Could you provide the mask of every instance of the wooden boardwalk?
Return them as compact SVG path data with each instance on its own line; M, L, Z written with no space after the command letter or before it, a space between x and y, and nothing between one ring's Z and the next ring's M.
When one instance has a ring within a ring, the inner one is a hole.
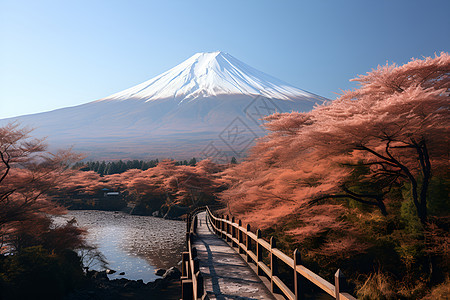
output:
M242 299L246 300L257 299L275 299L258 276L253 271L235 250L230 247L226 242L219 238L210 230L206 220L206 212L200 212L198 216L197 238L196 238L193 246L196 247L200 264L200 270L204 278L205 289L209 298L222 300L229 299Z

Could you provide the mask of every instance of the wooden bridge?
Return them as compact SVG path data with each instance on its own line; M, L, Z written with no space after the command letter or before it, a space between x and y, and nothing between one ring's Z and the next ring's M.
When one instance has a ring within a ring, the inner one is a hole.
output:
M207 206L192 213L187 221L187 251L182 254L182 299L242 299L246 300L257 299L329 299L352 300L356 299L347 292L345 278L340 270L336 272L334 285L325 280L302 265L299 251L295 250L292 258L285 254L276 247L276 240L272 236L269 243L263 239L259 228L255 233L251 232L249 224L244 228L240 219L237 224L234 219L227 216L214 216ZM323 293L308 294L306 286L316 286ZM286 278L286 274L279 269L290 270L291 278Z

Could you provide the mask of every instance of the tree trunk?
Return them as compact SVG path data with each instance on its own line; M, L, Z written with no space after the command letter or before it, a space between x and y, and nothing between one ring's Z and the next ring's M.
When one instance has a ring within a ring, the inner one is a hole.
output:
M423 225L425 225L427 220L427 194L429 186L430 181L432 176L431 169L431 163L429 157L428 152L425 141L422 141L418 144L416 144L417 148L417 152L419 156L419 160L422 171L423 178L419 198L419 202L418 215L420 220Z
M378 206L383 216L387 216L388 215L386 207L383 201L378 201Z

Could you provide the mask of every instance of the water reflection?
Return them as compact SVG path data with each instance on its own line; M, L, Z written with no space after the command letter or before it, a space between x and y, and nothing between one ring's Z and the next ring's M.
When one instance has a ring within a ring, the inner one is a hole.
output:
M125 278L136 280L141 279L145 282L152 281L159 277L153 274L156 268L168 268L179 263L184 246L185 230L185 222L175 221L146 216L134 216L119 212L93 211L69 211L59 222L65 219L75 218L79 226L88 229L88 241L98 246L99 250L105 255L110 268L117 271L114 275L109 275L110 279ZM117 275L121 272L125 272L125 276Z

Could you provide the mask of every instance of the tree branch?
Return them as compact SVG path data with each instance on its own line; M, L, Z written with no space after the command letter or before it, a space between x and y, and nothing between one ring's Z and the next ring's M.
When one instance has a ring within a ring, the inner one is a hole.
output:
M329 199L335 199L350 198L356 201L366 204L371 205L378 206L378 203L376 202L369 201L362 199L356 197L348 194L340 194L336 195L327 195L316 198L308 202L309 205L315 204L322 200Z
M0 179L0 183L5 179L9 172L10 168L10 163L9 165L10 157L7 151L5 149L5 152L0 151L0 156L2 161L6 168L5 172L4 173ZM5 157L6 154L6 159Z
M387 164L388 165L395 167L397 167L396 165L387 161L375 161L377 162L360 163L355 164L345 163L341 164L345 166L350 166L354 167L363 165L364 166L376 165L380 165L382 166Z
M393 161L389 158L382 155L371 149L367 147L362 145L355 146L357 150L362 150L367 151L372 154L380 158L389 162L391 162Z

